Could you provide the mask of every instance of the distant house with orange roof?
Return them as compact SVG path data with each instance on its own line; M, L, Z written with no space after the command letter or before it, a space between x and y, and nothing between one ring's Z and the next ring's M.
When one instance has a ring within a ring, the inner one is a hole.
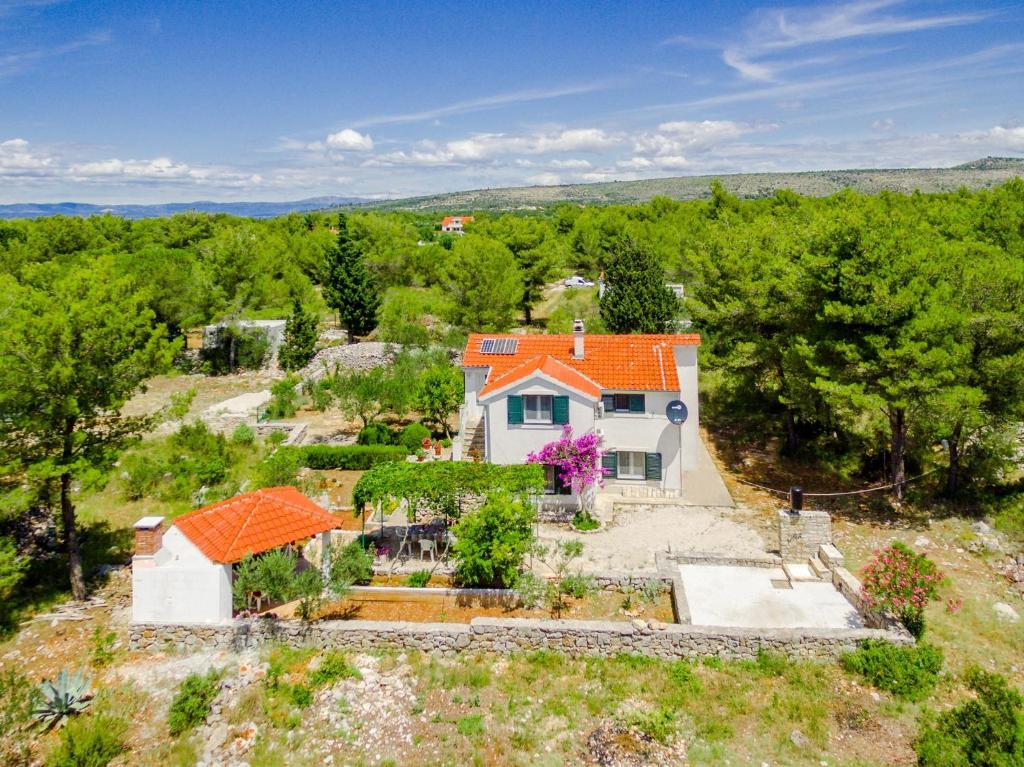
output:
M441 228L441 232L460 234L464 234L464 225L473 222L474 216L447 216L442 219Z
M132 564L133 590L132 621L148 623L223 623L232 619L233 565L249 554L257 554L304 541L340 526L339 520L293 487L276 487L258 490L221 501L182 515L165 532L162 517L146 517L135 523L136 543Z
M566 424L578 435L595 430L603 439L606 490L626 495L674 497L680 495L688 471L695 470L699 452L697 352L701 338L695 334L635 335L585 335L582 322L577 319L573 334L549 335L471 334L462 359L466 390L457 457L477 457L496 464L516 464L558 437ZM546 467L548 493L569 494L568 488L561 487L553 467Z

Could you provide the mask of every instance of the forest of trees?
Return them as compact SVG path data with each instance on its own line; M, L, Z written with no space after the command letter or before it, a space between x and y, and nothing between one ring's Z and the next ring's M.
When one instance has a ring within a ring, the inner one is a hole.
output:
M196 213L136 222L108 216L0 222L0 514L48 499L73 529L69 495L73 477L111 465L122 445L146 428L145 420L121 418L118 409L148 376L168 369L180 351L182 330L218 320L292 317L289 336L303 341L291 368L308 358L316 320L336 319L353 340L366 335L402 344L459 346L470 330L559 329L572 314L586 317L590 331L653 332L688 323L702 335L702 389L707 425L753 442L776 436L788 455L858 478L889 477L901 497L909 475L939 466L950 497L1008 482L1019 460L1024 409L1024 182L1015 180L998 189L938 195L856 194L812 200L784 190L764 199L741 202L716 185L710 200L681 203L662 198L636 206L583 207L567 205L521 214L479 215L462 238L439 233L436 218L408 213L297 214L266 221ZM545 286L572 272L595 278L605 271L610 289L600 307L585 293L566 295L557 312L538 318ZM683 283L687 300L678 302L663 283Z

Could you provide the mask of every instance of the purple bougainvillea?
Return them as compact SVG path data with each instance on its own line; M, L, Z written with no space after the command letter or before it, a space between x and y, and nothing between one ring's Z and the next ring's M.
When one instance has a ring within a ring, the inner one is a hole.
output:
M555 466L561 481L572 488L573 493L579 494L585 489L594 485L603 485L603 478L606 472L601 465L601 459L605 452L601 447L602 438L594 432L588 432L574 438L571 426L565 425L560 439L547 444L540 451L528 453L526 463L551 465Z

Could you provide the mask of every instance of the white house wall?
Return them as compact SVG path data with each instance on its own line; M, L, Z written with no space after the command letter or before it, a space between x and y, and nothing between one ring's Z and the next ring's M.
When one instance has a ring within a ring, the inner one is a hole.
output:
M537 451L560 436L562 426L554 424L533 424L509 425L507 421L507 397L511 395L538 394L569 396L569 418L575 434L582 434L596 427L603 436L603 447L607 450L630 450L660 453L662 458L662 481L605 479L608 489L643 486L676 490L683 488L685 473L696 468L700 442L699 420L697 346L680 345L673 348L681 392L631 391L645 395L645 413L607 413L597 419L594 404L576 392L536 374L482 403L486 412L486 461L499 464L523 464L527 453ZM466 368L466 405L476 407L478 391L484 386L485 373L484 369ZM683 401L688 411L687 421L681 425L672 425L665 414L668 403L676 399ZM607 390L603 393L631 393L629 389Z
M608 488L643 485L668 489L678 489L682 487L681 476L682 469L680 427L669 423L666 414L666 405L680 396L674 392L643 392L645 399L645 413L607 413L597 421L597 426L603 435L603 445L604 450L654 452L660 453L662 457L662 484L652 480L620 480L610 477L604 481ZM607 393L628 393L622 390Z
M139 556L133 558L132 584L133 588L132 620L136 622L169 623L218 623L229 621L232 616L232 566L213 563L173 525L164 534L161 548L153 557Z
M545 445L559 438L564 427L559 424L531 424L509 425L507 419L507 397L515 395L537 394L541 395L564 396L569 397L569 421L577 435L595 428L594 402L585 399L577 392L533 376L504 391L484 403L486 412L486 461L498 464L522 464L528 453L538 451Z

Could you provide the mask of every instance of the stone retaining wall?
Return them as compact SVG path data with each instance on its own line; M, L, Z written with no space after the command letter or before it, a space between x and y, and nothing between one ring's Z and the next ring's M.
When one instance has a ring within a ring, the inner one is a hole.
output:
M639 621L624 622L486 618L475 618L468 624L420 623L362 621L323 621L307 625L296 621L256 620L239 619L230 624L210 626L190 625L131 624L129 631L130 646L135 650L246 649L269 643L358 650L383 649L418 650L452 654L460 651L502 653L554 650L575 656L613 656L622 652L669 659L715 656L725 659L754 659L761 649L803 659L832 659L855 648L864 639L883 639L896 644L913 644L912 638L905 632L874 629L811 629L797 630L702 627Z
M803 563L809 558L818 554L820 547L832 544L830 514L823 511L802 510L798 513L793 513L788 510L779 510L777 514L779 537L779 551L783 560L788 563Z

